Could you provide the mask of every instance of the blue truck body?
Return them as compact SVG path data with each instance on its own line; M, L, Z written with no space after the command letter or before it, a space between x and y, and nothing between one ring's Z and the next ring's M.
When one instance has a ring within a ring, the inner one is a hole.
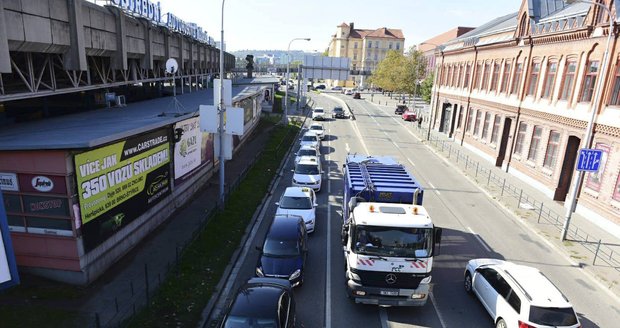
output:
M411 204L422 205L424 192L422 187L412 174L407 171L405 167L394 160L390 157L385 157L357 155L348 155L344 167L344 187L343 210L343 218L346 222L349 216L349 202L352 198L356 198L356 201Z

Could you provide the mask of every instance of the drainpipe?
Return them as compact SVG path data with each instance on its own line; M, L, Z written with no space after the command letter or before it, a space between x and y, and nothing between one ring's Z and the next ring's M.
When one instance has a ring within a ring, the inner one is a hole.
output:
M469 120L469 115L471 95L475 81L475 79L477 68L478 46L474 45L475 56L472 65L472 75L470 76L471 80L469 84L469 87L467 101L465 117L465 120L462 131L462 136L461 140L460 145L463 146L465 134L466 134L467 125Z
M517 108L517 112L515 122L515 128L513 134L512 146L511 147L508 156L508 160L506 166L506 173L510 172L509 171L510 165L512 159L512 155L514 152L514 148L516 144L519 122L521 112L522 104L524 99L527 86L525 83L519 95L519 104ZM527 81L529 72L531 68L532 56L533 48L534 44L530 36L529 40L530 42L530 47L528 56L527 65L523 71L524 73L525 81ZM515 63L515 70L517 65L518 59L521 54L522 50L517 57L517 61Z

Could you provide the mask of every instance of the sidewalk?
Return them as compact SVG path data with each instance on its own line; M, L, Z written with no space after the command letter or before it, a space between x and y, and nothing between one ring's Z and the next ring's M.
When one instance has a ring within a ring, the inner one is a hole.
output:
M115 265L91 287L93 295L80 307L82 327L115 327L141 309L165 279L167 273L173 269L179 259L181 249L194 237L194 233L204 224L210 213L216 206L219 195L219 175L216 171L199 192L151 235ZM258 126L234 155L232 160L226 162L225 171L225 183L226 189L230 188L247 168L251 166L264 147L269 137L269 129L258 130L262 127Z
M620 297L620 232L620 227L611 223L612 228L603 229L579 214L573 213L566 241L561 243L560 238L565 213L564 202L554 201L539 190L511 174L504 171L479 154L473 147L461 146L459 142L448 138L446 134L431 130L431 137L427 142L429 119L425 114L422 128L418 128L417 123L410 126L410 130L436 153L458 168L473 182L482 187L488 194L489 198L494 199L499 205L519 218L559 250L576 265L595 277L602 287L608 289L616 298ZM392 98L375 92L372 102L389 111L393 111L400 98L396 97ZM370 102L370 96L365 98Z

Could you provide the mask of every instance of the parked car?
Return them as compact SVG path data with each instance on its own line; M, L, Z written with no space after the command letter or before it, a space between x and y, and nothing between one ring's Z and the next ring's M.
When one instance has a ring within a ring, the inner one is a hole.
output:
M293 287L303 284L305 264L307 255L307 233L303 219L297 215L275 215L274 219L267 233L262 247L256 247L261 252L256 267L256 275L259 277L268 277L279 278L288 280Z
M293 172L292 185L300 187L308 187L313 189L317 192L321 190L322 176L322 169L320 160L317 160L317 158L308 156L309 157L301 157L298 163L296 163Z
M309 127L309 131L313 131L319 138L319 139L323 140L324 138L324 128L322 124L318 123L312 123Z
M289 281L283 279L271 278L252 278L239 288L233 301L229 304L224 312L224 316L219 328L246 327L274 327L293 328L296 324L295 303L292 286Z
M325 112L323 108L319 107L315 108L314 107L312 114L312 120L324 120L325 118Z
M318 85L314 87L314 90L322 90L326 89L326 86L324 85Z
M308 131L301 137L300 142L300 147L306 146L311 146L317 148L315 149L320 149L320 140L316 133L313 131Z
M475 295L481 302L484 307L491 316L497 328L517 327L521 328L552 327L576 328L581 327L580 323L572 306L567 299L548 278L535 268L495 259L473 259L467 263L464 275L464 286L466 291Z
M342 89L342 87L340 86L335 86L330 89L333 91L341 91Z
M417 119L417 115L415 112L407 110L402 115L402 119L406 121L410 121L415 122Z
M350 89L346 89L344 93L346 94L344 95L353 95L353 91Z
M342 107L334 107L332 111L332 118L346 118L345 113Z
M313 156L317 158L317 160L320 160L320 150L316 147L312 145L305 145L300 147L300 149L296 152L295 163L296 165L302 157L307 156Z
M280 199L276 204L278 207L276 211L276 215L295 215L303 218L307 232L312 233L315 229L315 225L317 201L315 193L311 188L303 187L287 187Z
M361 99L361 96L359 92L355 92L353 95L353 99Z
M402 115L404 112L408 111L408 107L405 105L397 105L397 106L394 113L398 115Z

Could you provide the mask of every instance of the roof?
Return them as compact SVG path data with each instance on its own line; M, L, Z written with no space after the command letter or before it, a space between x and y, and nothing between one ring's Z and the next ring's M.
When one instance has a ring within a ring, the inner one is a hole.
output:
M296 164L309 165L317 165L319 164L316 156L301 156L298 163Z
M312 189L305 187L287 187L284 192L283 196L292 197L310 197L310 190Z
M230 314L237 316L250 317L271 318L278 319L278 301L285 289L270 285L264 286L248 284L241 287L238 292L230 311Z
M350 33L350 37L355 38L360 38L362 39L367 37L380 38L405 39L403 35L402 30L383 27L376 29L353 29Z
M362 202L357 205L353 210L353 214L355 218L356 224L372 226L388 226L392 227L421 228L419 227L429 228L433 227L431 219L424 207L419 205L397 204L392 203L388 204L384 203ZM386 210L386 208L399 208L403 210L405 214L398 214L386 213L381 209Z
M298 218L298 220L293 220L290 216L286 215L276 215L266 236L266 238L283 239L293 239L297 237L298 228L300 225L300 219L303 226L303 220L301 216L294 216Z
M207 89L176 96L179 106L177 111L174 105L172 97L165 97L127 104L127 106L118 108L114 107L95 110L69 115L50 118L42 120L5 126L0 130L0 150L40 150L63 149L83 149L95 147L178 122L198 115L199 105L213 105L213 89ZM263 88L258 86L240 87L234 86L232 92L234 100L239 100L255 94Z
M555 307L571 307L571 305L553 283L536 268L517 264L510 262L504 262L501 266L500 264L501 269L510 274L532 298L531 304L546 307L552 306Z

